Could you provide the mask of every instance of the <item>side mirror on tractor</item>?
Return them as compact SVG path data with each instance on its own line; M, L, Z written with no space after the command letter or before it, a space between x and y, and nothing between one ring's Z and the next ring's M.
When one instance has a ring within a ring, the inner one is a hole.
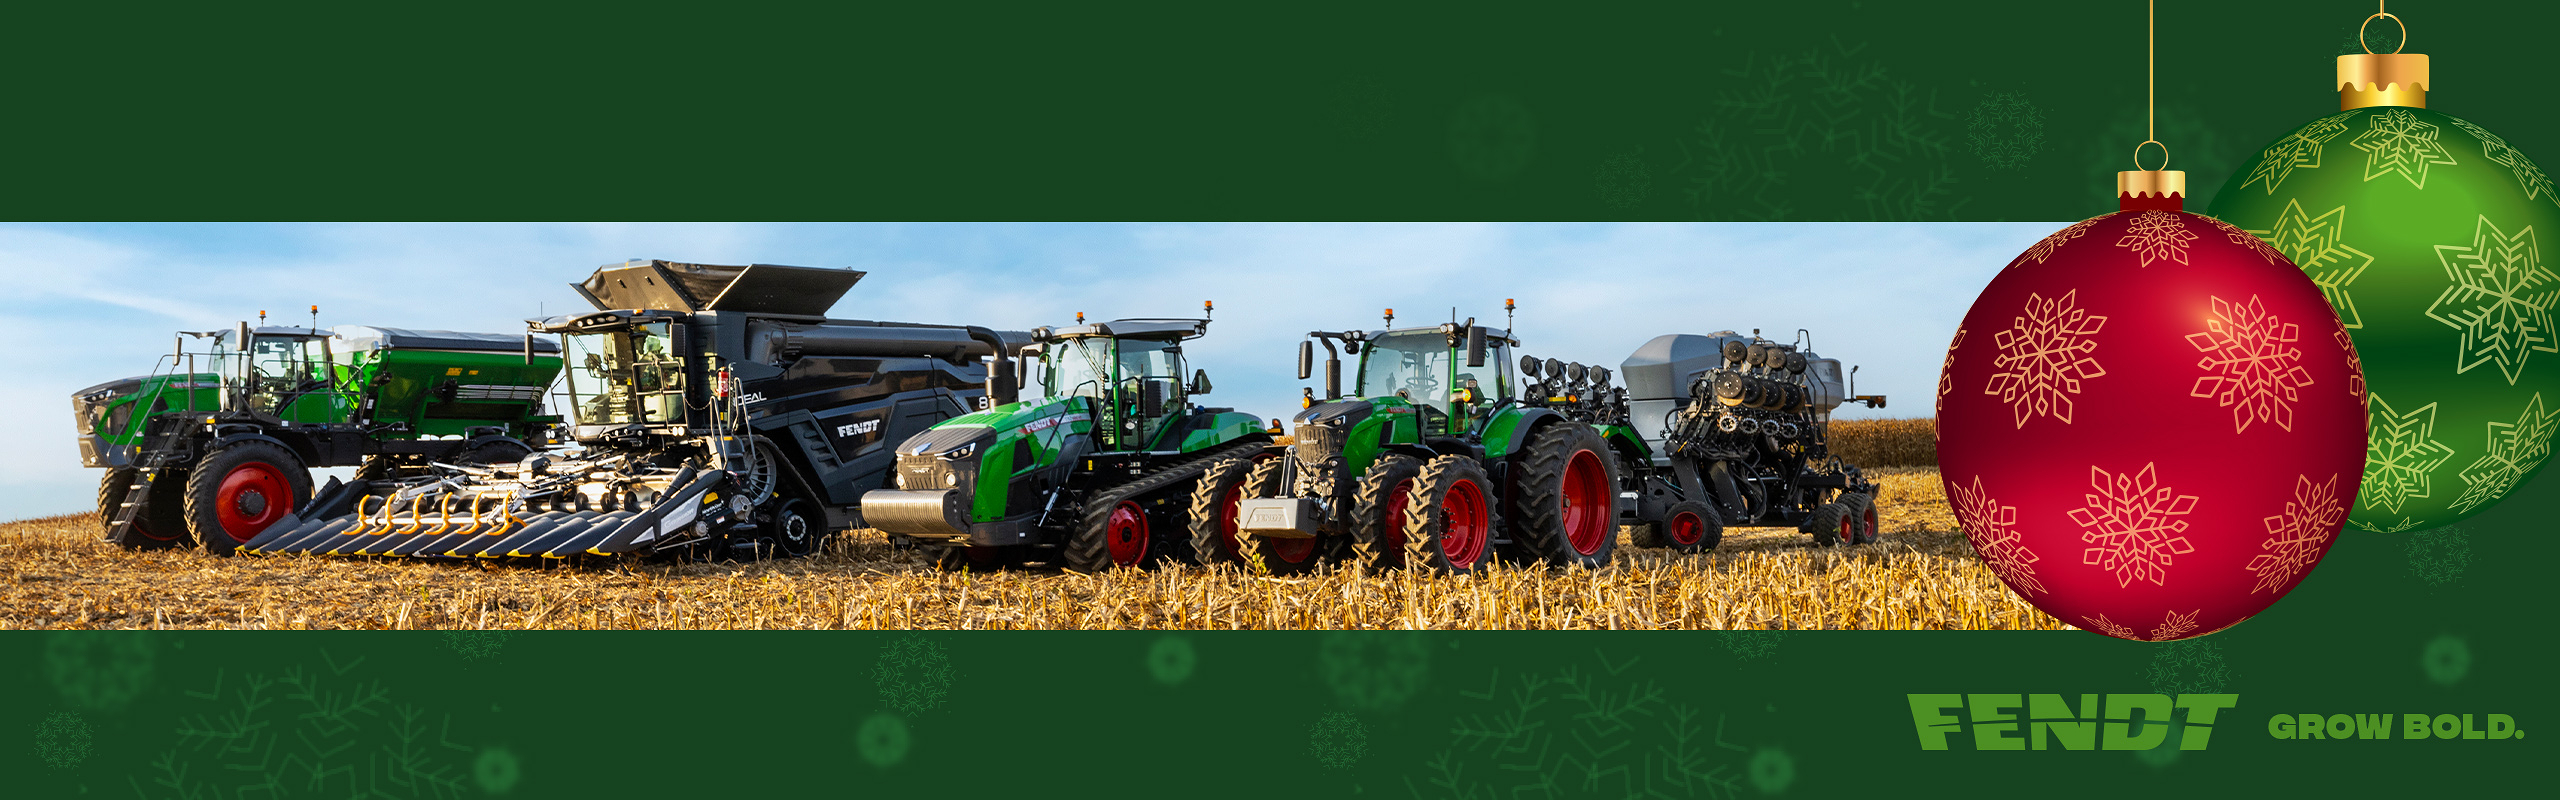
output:
M1204 370L1196 370L1191 383L1187 390L1188 395L1205 395L1211 393L1212 385Z
M1313 369L1313 356L1314 344L1312 340L1302 340L1298 346L1297 369L1297 377L1301 380L1309 379L1312 375Z
M1487 337L1486 328L1479 326L1469 326L1467 333L1467 367L1482 367L1486 365L1487 353Z

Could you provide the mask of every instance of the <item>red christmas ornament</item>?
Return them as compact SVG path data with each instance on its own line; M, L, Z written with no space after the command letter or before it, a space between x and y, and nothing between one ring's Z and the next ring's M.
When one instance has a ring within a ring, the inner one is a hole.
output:
M1960 522L1980 557L2021 597L2070 624L2118 638L2171 641L2221 630L2262 611L2298 584L2327 552L2356 497L2365 456L2365 404L2351 340L2319 288L2281 254L2236 227L2182 210L2183 172L2125 172L2119 181L2120 211L2070 225L2014 259L1976 299L1951 345L1941 379L1938 418L1942 480Z

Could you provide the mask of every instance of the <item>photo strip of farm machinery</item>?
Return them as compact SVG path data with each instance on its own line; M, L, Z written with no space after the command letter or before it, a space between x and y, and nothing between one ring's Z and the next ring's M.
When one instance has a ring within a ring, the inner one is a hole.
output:
M1015 400L1015 380L1007 354L1031 343L1027 333L965 326L831 319L824 315L865 274L861 271L768 265L726 266L647 260L602 266L576 288L597 310L531 322L532 332L560 337L568 369L564 384L576 424L568 426L569 453L532 453L510 463L433 463L421 474L357 480L312 502L312 514L287 519L239 548L244 552L497 559L546 559L674 553L714 557L807 556L833 531L861 524L861 495L888 484L895 458L890 446L947 419Z

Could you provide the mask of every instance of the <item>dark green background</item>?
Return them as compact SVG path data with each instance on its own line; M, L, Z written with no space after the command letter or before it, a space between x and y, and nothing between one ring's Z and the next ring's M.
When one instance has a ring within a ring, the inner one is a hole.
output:
M496 4L375 11L340 6L9 11L0 64L14 80L0 218L27 220L1054 220L2075 219L2110 209L2111 174L2140 139L2140 4L1826 2L1771 8L1697 4L1606 9L1474 4L1203 7L953 6L930 10L728 11L622 6L538 13ZM2460 581L2431 586L2411 570L2402 535L2347 534L2302 588L2255 621L2210 637L2241 700L2204 750L2157 769L2124 752L1920 753L1902 694L1914 692L2143 692L2157 647L2078 633L1800 633L1745 661L1715 633L1424 633L1428 682L1396 708L1355 707L1318 676L1324 633L1183 634L1200 655L1196 674L1176 687L1153 682L1142 660L1161 633L935 634L961 678L945 705L910 717L911 755L884 771L855 756L854 729L882 706L869 673L895 634L527 633L490 659L466 660L439 634L146 634L153 669L143 694L120 711L80 707L44 665L54 634L0 634L0 671L23 687L0 701L0 763L16 797L128 796L183 721L224 708L187 692L297 666L345 683L365 679L440 719L461 747L505 746L524 760L516 796L1406 796L1464 716L1499 708L1470 694L1495 678L1620 666L1600 687L1623 692L1647 681L1725 725L1719 759L1747 797L1750 751L1781 746L1797 770L1788 796L2514 793L2546 784L2551 638L2545 572L2560 495L2545 478L2469 524L2473 558ZM2217 185L2251 148L2335 107L2330 65L2366 9L2361 3L2170 3L2162 10L2161 132L2199 193ZM2483 125L2527 153L2560 153L2546 100L2551 10L2484 3L2404 6L2440 78L2431 105ZM2537 736L2518 741L2274 742L2263 731L2269 713L2509 713ZM2019 169L1993 169L1968 144L1967 116L1994 92L2019 92L2042 113L2043 147ZM1307 751L1307 728L1328 710L1353 711L1368 729L1368 754L1350 771L1325 772ZM52 770L34 756L35 727L59 710L78 710L94 731L94 753L74 770ZM2450 687L2430 680L2419 658L2427 642L2449 633L2467 640L2473 667ZM1632 734L1566 742L1640 759L1664 742ZM1559 795L1585 794L1580 775L1479 767L1471 775L1514 780L1557 774ZM471 752L437 756L468 770Z

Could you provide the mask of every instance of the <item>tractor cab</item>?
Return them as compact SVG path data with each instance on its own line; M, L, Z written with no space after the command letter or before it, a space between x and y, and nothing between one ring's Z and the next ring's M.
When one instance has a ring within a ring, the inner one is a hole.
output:
M353 387L340 387L333 376L328 332L310 328L278 326L251 328L245 350L233 358L216 358L225 383L237 388L243 409L279 417L289 422L330 423L345 421L352 408Z
M1043 328L1032 331L1041 360L1040 373L1046 394L1052 398L1089 397L1095 409L1099 443L1107 450L1171 450L1181 443L1165 440L1177 421L1185 418L1189 397L1210 391L1205 371L1196 372L1186 383L1181 342L1206 335L1206 319L1129 319L1052 329Z
M1502 399L1511 397L1513 384L1508 333L1497 329L1484 329L1484 359L1469 358L1468 334L1454 326L1363 332L1357 346L1361 362L1353 393L1361 397L1396 397L1411 403L1422 417L1424 430L1433 434L1459 435L1470 431Z

